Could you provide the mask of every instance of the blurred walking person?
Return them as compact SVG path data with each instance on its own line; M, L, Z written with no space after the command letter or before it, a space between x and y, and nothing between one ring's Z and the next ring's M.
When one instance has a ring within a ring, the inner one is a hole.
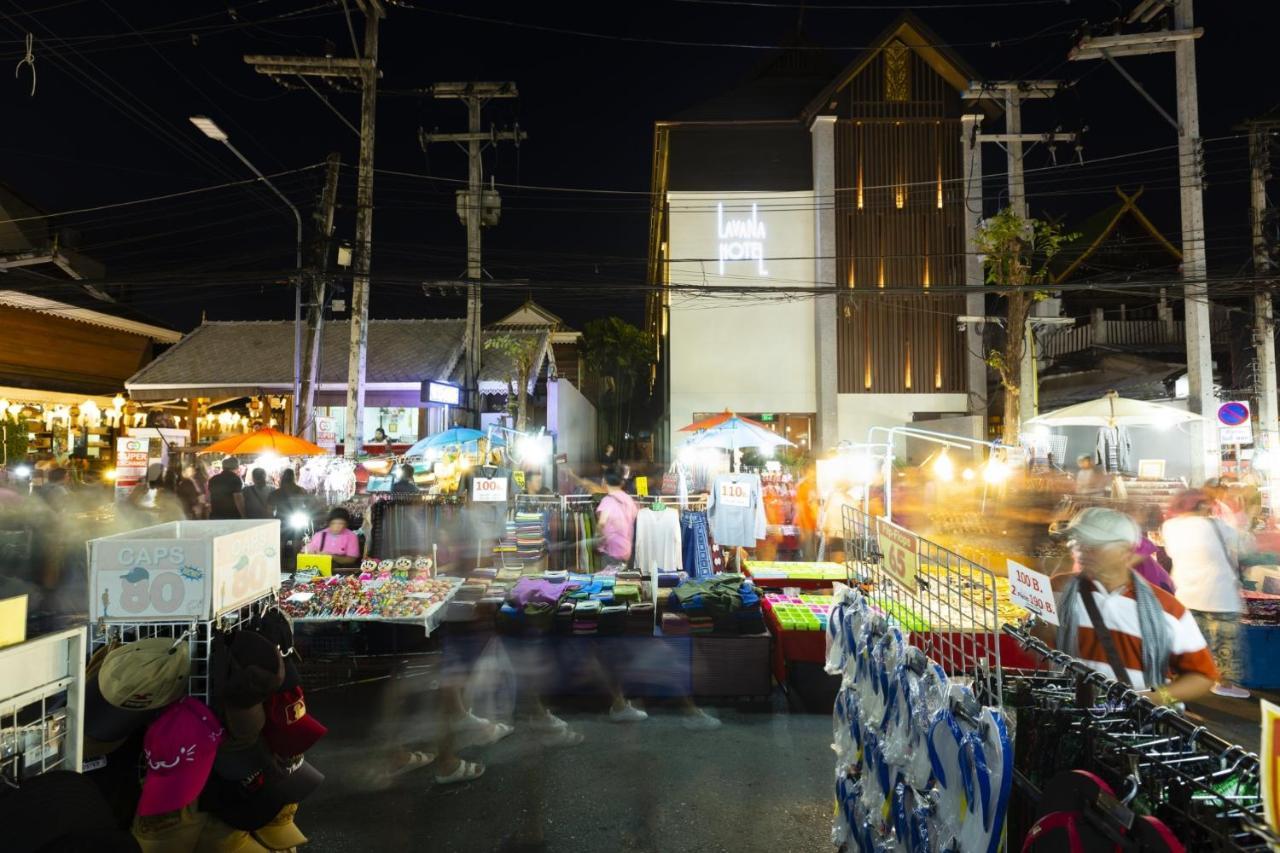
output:
M1204 491L1192 489L1182 493L1171 504L1169 518L1162 527L1163 545L1173 565L1171 576L1177 588L1177 597L1192 613L1204 636L1221 674L1220 680L1213 688L1214 694L1232 698L1248 698L1251 693L1237 684L1240 672L1239 631L1240 615L1244 610L1239 568L1239 555L1242 537L1232 526L1213 516L1213 500Z

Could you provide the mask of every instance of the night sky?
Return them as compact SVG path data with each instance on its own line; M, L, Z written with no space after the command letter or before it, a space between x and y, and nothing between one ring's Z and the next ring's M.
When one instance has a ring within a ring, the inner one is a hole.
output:
M451 295L425 297L416 281L460 277L464 267L464 231L455 216L453 192L467 171L461 151L440 144L422 152L417 129L463 130L466 112L458 102L436 102L413 91L436 81L514 80L522 97L490 106L485 119L505 126L517 121L530 137L518 150L506 144L486 158L486 172L505 185L503 222L485 233L485 267L496 279L529 279L534 297L575 324L611 312L639 321L643 297L618 285L644 281L653 124L743 82L777 52L705 43L771 46L794 40L825 49L836 68L844 65L909 3L811 3L803 12L787 1L661 0L638 4L514 4L417 0L390 8L382 33L375 195L373 314L384 317L458 316L464 305ZM312 92L285 89L243 64L244 53L351 56L352 48L340 3L299 0L157 3L122 0L0 0L0 181L32 204L54 213L207 187L250 177L230 152L195 131L187 116L204 113L218 121L237 147L265 173L289 172L276 182L307 216L316 201L325 154L340 151L344 164L338 237L352 237L357 138ZM1026 108L1024 130L1087 128L1083 168L1032 173L1029 183L1033 213L1077 221L1115 201L1112 184L1148 185L1142 208L1169 235L1178 233L1173 129L1106 63L1065 61L1078 28L1102 25L1133 4L1106 1L985 3L954 0L913 6L921 18L987 79L1048 77L1080 80L1056 100ZM106 264L108 282L125 285L128 300L160 320L186 330L200 320L290 317L291 299L280 285L293 261L293 219L264 187L235 186L171 199L55 218L56 227L74 230L80 250ZM1274 79L1274 31L1260 5L1201 1L1196 22L1207 30L1198 47L1202 134L1206 139L1208 234L1212 273L1234 274L1248 258L1247 159L1234 125L1280 102ZM1174 111L1172 55L1123 60L1125 65L1170 112ZM29 67L12 76L27 33L33 34L37 90L31 97ZM516 306L526 294L514 289L487 301L486 321ZM328 91L331 104L358 125L358 95ZM1046 152L1030 154L1027 168L1050 165ZM1165 149L1139 157L1103 159L1153 148ZM350 2L357 38L364 21ZM1004 171L992 153L985 170ZM1059 162L1075 155L1063 144Z

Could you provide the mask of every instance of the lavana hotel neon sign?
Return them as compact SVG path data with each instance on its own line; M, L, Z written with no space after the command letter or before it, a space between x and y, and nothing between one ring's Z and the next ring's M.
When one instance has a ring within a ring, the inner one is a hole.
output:
M719 275L724 276L726 262L756 260L757 272L760 276L768 276L764 263L764 247L767 236L766 226L758 217L757 203L752 203L750 217L745 219L724 219L724 205L721 201L717 206L717 226Z

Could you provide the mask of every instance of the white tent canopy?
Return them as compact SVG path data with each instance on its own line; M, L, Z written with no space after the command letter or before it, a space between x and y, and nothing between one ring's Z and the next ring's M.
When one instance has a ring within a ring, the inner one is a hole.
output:
M1112 390L1100 399L1077 404L1037 416L1026 422L1025 426L1035 426L1040 425L1052 427L1073 426L1117 427L1145 426L1164 427L1202 419L1200 415L1166 405L1121 397Z

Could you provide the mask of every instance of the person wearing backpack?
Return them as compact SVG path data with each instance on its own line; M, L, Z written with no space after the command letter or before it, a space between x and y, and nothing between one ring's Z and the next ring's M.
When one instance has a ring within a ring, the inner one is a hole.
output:
M1106 676L1139 691L1150 691L1153 701L1165 705L1193 700L1207 694L1220 675L1191 610L1169 593L1153 585L1134 571L1141 532L1136 522L1123 513L1100 507L1089 507L1076 514L1064 530L1073 554L1075 571L1054 575L1052 582L1060 624L1056 630L1048 624L1035 631L1040 638Z
M268 485L266 470L259 467L253 469L251 473L252 484L243 490L244 514L245 519L267 519L275 517L271 498L276 489Z
M1231 698L1249 698L1250 692L1238 685L1240 670L1239 622L1244 608L1240 577L1239 558L1243 536L1233 527L1213 515L1214 501L1206 492L1193 488L1178 495L1170 505L1169 517L1163 525L1161 533L1165 549L1172 563L1172 578L1177 587L1177 598L1191 611L1207 642L1222 677L1212 690L1214 694Z

